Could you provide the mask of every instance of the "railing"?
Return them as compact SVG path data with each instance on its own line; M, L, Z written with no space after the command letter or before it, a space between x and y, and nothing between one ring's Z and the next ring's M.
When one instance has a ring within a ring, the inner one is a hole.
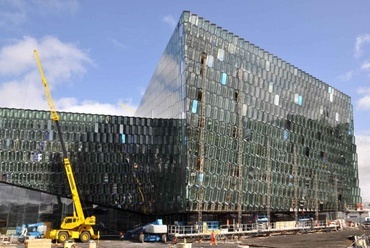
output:
M325 221L313 222L315 221L301 221L297 223L294 221L289 221L285 222L275 222L268 224L267 222L259 223L236 225L220 225L219 229L215 230L216 235L242 235L240 234L249 235L247 234L254 235L264 233L269 233L296 232L320 231L321 230L337 230L338 226L333 221L333 223ZM205 236L209 235L213 231L208 229L204 230L203 226L191 225L168 225L168 235L176 237L188 237Z

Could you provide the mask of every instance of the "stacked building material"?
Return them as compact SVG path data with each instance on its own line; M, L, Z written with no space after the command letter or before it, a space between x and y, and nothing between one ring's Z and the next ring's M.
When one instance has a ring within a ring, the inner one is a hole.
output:
M30 239L25 241L25 248L51 248L51 239Z

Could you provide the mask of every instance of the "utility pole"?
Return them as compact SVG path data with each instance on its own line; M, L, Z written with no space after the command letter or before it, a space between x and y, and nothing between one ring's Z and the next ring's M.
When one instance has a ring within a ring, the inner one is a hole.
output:
M298 178L297 167L296 152L296 148L294 144L293 145L293 159L294 157L293 166L293 176L294 192L294 196L295 210L294 208L295 216L295 220L297 224L298 222L298 186Z
M271 203L271 169L270 150L270 140L268 137L267 142L267 150L266 154L267 162L267 172L266 177L267 189L267 210L266 208L267 213L268 223L267 223L269 228L270 226L270 221Z
M334 209L335 207L335 221L338 217L338 202L339 204L338 199L338 185L337 176L335 172L333 176L334 178L334 195L335 199L334 200L335 204Z
M203 200L204 190L203 186L204 168L204 148L205 132L204 128L205 124L205 106L206 102L205 100L206 92L205 94L206 84L206 66L207 54L203 52L201 55L201 68L202 86L200 95L200 99L201 110L199 114L199 127L200 131L199 146L199 151L197 165L199 171L198 174L199 189L198 204L198 225L202 225L202 216Z
M238 112L239 121L238 122L238 162L237 160L238 166L238 199L238 222L239 228L241 228L242 222L242 204L243 190L242 186L243 182L242 168L243 148L243 114L242 116L243 104L244 100L243 93L242 74L242 70L240 68L238 72L239 86L239 91L237 96L235 96L235 100L237 100Z

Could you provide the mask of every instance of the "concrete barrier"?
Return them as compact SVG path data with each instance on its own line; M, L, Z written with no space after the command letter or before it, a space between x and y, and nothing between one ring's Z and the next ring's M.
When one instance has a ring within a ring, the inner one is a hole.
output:
M192 243L178 243L177 246L177 248L192 248Z

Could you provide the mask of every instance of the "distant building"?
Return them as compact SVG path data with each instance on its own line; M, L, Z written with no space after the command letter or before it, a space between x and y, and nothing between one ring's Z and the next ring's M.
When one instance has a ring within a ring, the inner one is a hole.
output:
M134 117L69 113L60 113L61 125L82 199L88 204L87 209L96 214L102 230L108 233L115 232L151 216L163 216L164 222L187 221L221 218L231 214L285 213L291 215L296 207L307 213L343 211L348 206L361 202L353 121L353 111L350 97L292 65L218 26L189 12L183 12ZM72 209L68 198L69 190L62 163L60 144L47 111L12 109L2 108L0 112L0 192L1 198L0 221L6 221L5 227L38 221L52 221L57 225L61 216Z

